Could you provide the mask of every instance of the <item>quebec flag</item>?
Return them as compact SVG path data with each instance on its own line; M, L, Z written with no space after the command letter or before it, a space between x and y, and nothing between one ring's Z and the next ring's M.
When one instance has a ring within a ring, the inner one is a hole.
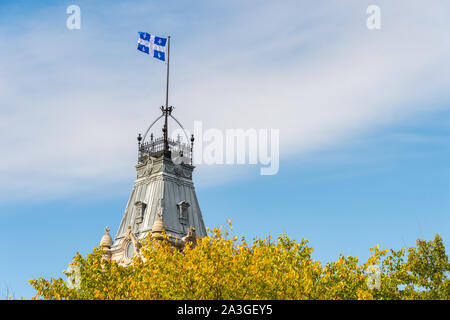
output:
M154 57L162 61L165 61L166 47L167 38L163 38L144 32L139 32L139 36L137 49L145 53L150 54Z

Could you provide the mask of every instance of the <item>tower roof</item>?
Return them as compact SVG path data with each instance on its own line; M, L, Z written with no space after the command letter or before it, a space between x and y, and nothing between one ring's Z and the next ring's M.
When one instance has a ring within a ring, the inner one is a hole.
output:
M172 117L184 131L183 127L172 115L173 108L161 108L163 114L154 121L143 135L139 134L138 139L138 162L135 167L137 175L132 191L114 241L112 245L112 251L122 247L122 242L126 241L126 234L129 227L137 239L143 238L147 233L160 234L164 231L172 239L181 239L187 235L190 226L194 227L197 235L201 237L206 236L206 230L196 195L192 177L194 166L192 166L192 155L194 136L190 137L184 132L188 142L182 142L180 138L174 140L167 137L167 118ZM163 117L165 117L163 132L163 137L155 139L150 131L154 124Z

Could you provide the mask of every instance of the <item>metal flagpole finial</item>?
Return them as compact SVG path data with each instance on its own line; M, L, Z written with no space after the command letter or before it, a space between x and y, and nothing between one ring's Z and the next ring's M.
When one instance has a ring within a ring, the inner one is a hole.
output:
M139 160L141 156L142 144L141 146L142 137L140 133L139 134L137 138L138 144L138 163L139 161Z
M194 138L194 134L191 134L191 140L190 138L191 144L191 149L190 147L191 155L191 165L193 165L193 147L195 139Z

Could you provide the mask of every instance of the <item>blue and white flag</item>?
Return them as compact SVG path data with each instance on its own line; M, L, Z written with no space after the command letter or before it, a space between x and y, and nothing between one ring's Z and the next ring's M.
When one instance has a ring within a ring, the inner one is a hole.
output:
M139 36L137 49L145 53L150 54L155 58L160 60L165 61L166 50L166 46L167 38L163 38L144 32L139 32Z

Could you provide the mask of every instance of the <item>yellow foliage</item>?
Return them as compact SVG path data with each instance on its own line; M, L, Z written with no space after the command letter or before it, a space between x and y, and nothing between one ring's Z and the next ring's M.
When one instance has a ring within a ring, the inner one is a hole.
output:
M36 291L35 299L337 299L449 299L450 286L448 277L449 263L442 240L438 235L431 241L417 240L417 247L399 250L380 250L378 245L370 250L371 255L367 262L359 264L357 257L340 256L338 260L324 265L310 256L314 248L309 247L307 240L302 239L299 243L282 234L275 242L269 236L265 240L255 239L249 246L243 237L239 242L237 237L228 238L228 230L222 232L222 228L214 228L209 236L198 240L196 246L186 246L182 253L166 240L156 240L150 237L145 238L141 249L142 259L135 257L131 266L123 267L114 262L102 260L102 248L97 248L85 258L77 254L71 264L79 269L79 285L73 286L61 278L48 280L40 278L29 281ZM380 280L375 288L369 288L368 281L375 276ZM373 270L379 270L374 276ZM64 272L68 277L72 274ZM379 268L369 268L375 265Z

